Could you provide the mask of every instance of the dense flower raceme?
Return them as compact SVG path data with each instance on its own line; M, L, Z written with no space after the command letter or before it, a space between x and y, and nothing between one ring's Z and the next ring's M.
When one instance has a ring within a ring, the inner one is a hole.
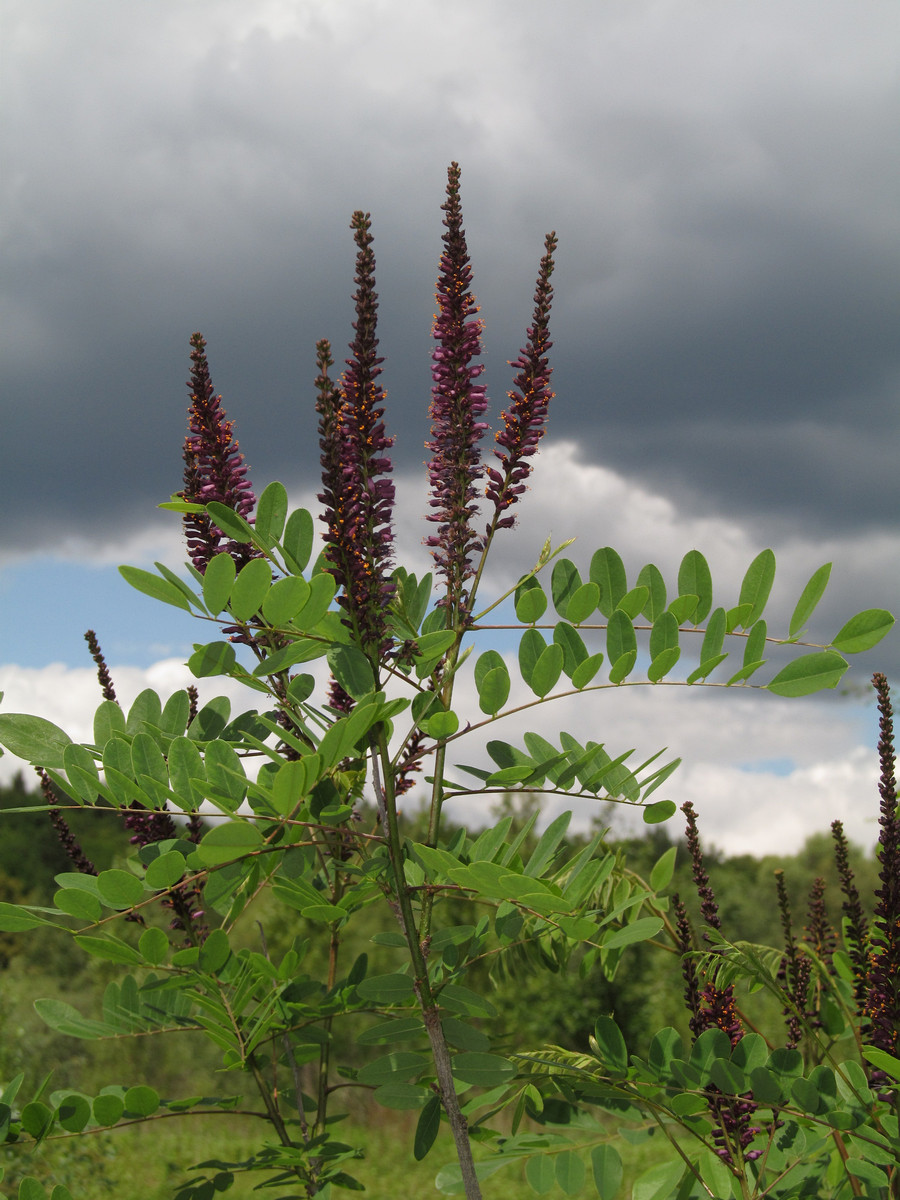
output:
M336 388L326 372L332 364L328 342L319 342L319 377L317 383L323 490L318 499L326 506L322 519L327 526L325 555L342 591L339 601L368 652L380 655L386 647L386 609L395 589L389 573L393 539L392 517L394 497L391 460L385 453L393 443L386 435L383 420L385 392L378 382L383 359L377 356L377 294L374 288L374 258L369 215L357 211L351 223L357 245L354 338L340 383Z
M188 386L190 394L189 429L184 445L184 486L181 495L185 500L200 504L216 501L229 506L248 521L256 503L250 483L246 477L247 469L237 441L233 436L233 422L226 419L221 400L213 391L205 350L206 344L200 333L195 333L190 339L192 368ZM193 564L198 571L204 572L209 561L223 549L233 555L239 568L257 554L250 545L229 541L204 513L184 515L185 535Z
M871 1024L870 1039L873 1045L893 1055L897 1055L900 1024L900 820L897 816L897 802L892 711L889 686L883 673L875 673L872 681L877 695L879 712L880 808L879 858L881 884L876 893L878 900L870 932L870 955L866 1004L866 1013ZM886 1087L889 1078L881 1072L872 1072L873 1086Z
M428 468L431 493L429 521L439 523L438 532L426 538L439 573L445 578L450 608L465 607L464 583L475 573L470 556L484 544L473 528L481 457L479 443L489 424L480 419L488 408L485 387L475 382L485 368L475 361L480 355L483 323L476 315L478 310L471 288L472 275L460 208L458 163L453 162L448 171L447 198L443 205L445 230L436 291L437 312L432 333L437 344L433 350L431 418L431 439L425 446L432 455Z
M531 466L527 460L535 454L545 430L549 403L554 394L550 389L551 370L547 354L553 343L549 340L549 320L553 291L550 280L554 267L553 256L559 239L552 231L545 239L545 253L541 261L534 299L535 306L531 325L527 332L527 345L511 365L518 370L513 389L508 394L511 404L502 414L503 426L496 435L498 446L494 453L500 462L500 469L488 468L487 498L493 502L495 510L492 528L512 527L515 518L504 514L525 490Z
M868 970L867 944L868 940L868 926L859 893L849 861L849 849L842 822L835 820L831 826L835 849L835 860L843 896L842 911L846 920L845 933L849 956L853 965L854 983L854 995L859 1011L864 1007Z

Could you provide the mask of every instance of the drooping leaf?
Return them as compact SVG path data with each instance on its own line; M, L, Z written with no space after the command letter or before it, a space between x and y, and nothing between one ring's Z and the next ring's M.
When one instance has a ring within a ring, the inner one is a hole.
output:
M716 667L728 657L728 653L723 653L704 661L688 675L686 682L692 684L700 680L708 677Z
M53 767L64 767L64 750L71 742L69 736L55 724L41 717L14 713L0 713L0 743L9 751L36 766Z
M895 620L892 614L882 609L869 609L857 614L846 623L832 641L831 646L842 653L858 653L869 649L882 640L894 625Z
M679 568L678 577L678 587L679 595L695 595L699 599L691 617L693 625L697 625L706 618L712 606L712 581L709 566L704 556L697 549L691 549L684 557Z
M0 902L0 931L9 932L22 932L54 923L29 911L25 908L6 902Z
M138 965L141 961L141 956L132 946L118 938L108 935L103 936L83 935L76 935L74 941L88 953L105 960L129 966Z
M669 800L660 800L644 807L642 814L644 823L649 824L655 824L660 823L670 818L676 812L676 806L674 802Z
M418 1161L424 1159L433 1145L440 1128L441 1118L441 1103L437 1096L432 1095L426 1103L420 1115L417 1125L414 1138L414 1158Z
M363 999L375 1001L377 1003L399 1003L412 997L414 988L413 981L410 976L398 973L391 973L367 977L357 985L357 992Z
M74 1007L62 1000L41 998L34 1001L34 1008L40 1018L52 1029L67 1036L90 1040L107 1037L118 1032L115 1026L83 1017Z
M826 589L829 580L832 567L832 563L826 563L817 569L810 578L803 590L792 615L789 625L789 633L791 637L799 633L814 611Z
M848 668L848 663L837 653L831 650L809 653L794 660L777 673L767 686L769 691L776 695L791 697L797 697L811 694L821 690L835 688Z
M626 593L627 589L626 573L621 557L610 547L603 547L593 554L589 572L590 580L598 584L600 591L599 610L609 619Z
M739 607L747 604L751 606L749 615L740 622L745 628L754 624L760 619L767 603L774 579L776 567L775 555L771 549L761 551L749 566L742 582L739 597Z
M251 544L253 540L253 529L246 520L233 510L220 502L212 501L206 505L207 512L215 525L228 537L241 544Z

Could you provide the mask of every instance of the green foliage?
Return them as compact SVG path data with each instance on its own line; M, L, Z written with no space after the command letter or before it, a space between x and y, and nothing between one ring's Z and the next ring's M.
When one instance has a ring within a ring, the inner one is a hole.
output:
M806 585L783 637L770 633L765 610L775 582L775 556L766 549L751 562L732 606L717 603L709 566L700 551L688 550L671 587L650 563L631 582L620 554L608 545L590 554L587 578L549 542L517 584L479 613L476 600L495 535L509 523L499 499L489 528L463 545L480 559L447 565L458 545L436 555L438 582L400 568L379 579L388 534L376 529L377 459L368 458L380 436L350 404L333 414L343 441L331 447L326 428L337 391L319 379L320 434L341 462L325 481L363 479L352 505L335 495L325 558L312 564L314 519L306 510L290 511L285 486L270 482L251 521L223 503L174 498L163 507L203 520L231 543L179 576L167 567L119 569L136 590L218 628L219 637L196 643L187 664L196 679L224 677L245 690L248 707L234 717L224 696L193 713L191 697L143 691L126 714L109 698L97 706L91 741L80 744L43 717L0 712L0 745L44 771L56 795L3 812L4 823L52 808L75 869L32 861L49 893L0 901L0 930L67 939L106 983L98 1011L66 994L35 998L35 1010L56 1037L102 1044L107 1039L199 1039L214 1059L223 1095L174 1095L139 1079L89 1088L7 1085L0 1106L6 1142L30 1146L186 1113L251 1114L268 1130L261 1147L199 1162L179 1185L177 1200L197 1200L230 1190L240 1176L295 1197L359 1190L355 1148L339 1136L343 1095L357 1089L388 1110L414 1113L413 1156L422 1161L449 1127L458 1162L437 1172L438 1189L477 1197L483 1181L515 1162L536 1194L616 1196L624 1171L609 1120L620 1121L624 1141L675 1125L689 1136L690 1149L640 1175L632 1196L688 1198L696 1178L709 1194L726 1196L735 1178L787 1200L825 1177L855 1178L880 1197L897 1129L888 1104L867 1087L863 1068L848 1058L815 1063L710 1029L688 1048L673 1029L656 1034L645 1059L630 1054L615 1018L589 1009L628 955L642 955L673 931L665 888L678 869L671 848L658 855L644 880L599 833L582 843L568 837L569 811L537 829L538 806L518 825L510 812L484 831L448 827L443 806L455 797L505 795L511 804L576 796L638 808L650 828L672 816L674 804L654 796L680 762L596 742L528 730L521 746L492 735L502 717L578 693L585 699L620 686L705 685L738 647L741 658L714 681L798 697L838 686L851 655L877 644L894 622L882 609L857 614L826 644L798 641L829 580L825 566ZM527 977L543 982L570 969L595 990L581 996L576 1026L591 1030L591 1049L524 1047L492 998ZM723 1160L712 1120L748 1094L762 1115L763 1167L734 1143ZM777 962L752 944L720 942L708 972L778 991ZM92 865L74 847L69 815L119 817L135 832L128 845ZM422 767L431 792L422 829L406 832L397 801ZM850 987L823 980L822 1027L836 1045ZM491 612L506 600L516 613L516 648L507 657L492 644ZM511 504L536 441L529 425L526 453L490 484ZM491 765L461 765L459 740L485 729ZM550 238L535 326L547 329ZM21 1200L44 1200L46 1185L27 1175L18 1185ZM466 713L459 702L470 670L479 712ZM319 660L331 676L324 687L298 667ZM845 1134L847 1155L836 1162L831 1146ZM360 316L354 353L368 334ZM773 645L781 666L765 672Z

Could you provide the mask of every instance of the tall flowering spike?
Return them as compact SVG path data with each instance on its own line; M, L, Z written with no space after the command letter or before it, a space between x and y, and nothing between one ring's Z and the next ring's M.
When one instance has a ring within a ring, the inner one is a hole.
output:
M697 824L697 818L692 804L689 800L681 807L686 819L686 839L692 863L692 874L701 903L701 910L705 923L718 930L722 930L716 899L704 865Z
M477 483L482 470L479 442L489 425L480 419L488 408L485 387L475 382L485 368L475 361L482 353L481 338L483 327L471 288L472 275L463 224L459 193L460 168L454 161L448 169L447 200L442 206L445 230L436 291L437 312L432 333L437 344L432 355L431 440L425 444L432 457L428 465L431 492L429 521L440 524L437 533L426 538L439 573L444 577L450 609L466 608L465 581L475 574L469 556L481 548L483 540L475 533L472 522L476 514Z
M842 905L842 911L846 921L844 928L849 956L853 965L854 977L854 995L858 1008L864 1004L868 963L867 950L868 928L859 893L849 861L849 850L842 822L836 820L831 825L835 849L835 861L844 898Z
M105 700L116 702L117 699L112 679L98 640L94 630L87 630L84 636L97 667L98 680Z
M221 404L221 396L214 395L205 351L206 343L200 333L194 333L190 340L192 369L188 387L190 395L189 431L184 444L184 487L181 494L184 499L196 503L220 502L230 507L248 520L256 502L250 483L246 478L247 468L233 433L234 422L227 420ZM231 541L203 514L184 514L185 537L194 566L202 573L213 556L224 550L231 554L239 568L258 554L251 546Z
M527 332L527 345L511 365L518 370L513 389L507 394L511 403L502 415L503 426L495 436L500 449L495 449L494 454L500 461L500 469L488 468L489 482L485 495L494 503L495 512L491 528L511 527L516 520L512 515L502 516L526 489L525 481L532 470L528 459L536 454L539 442L545 431L549 404L554 394L550 389L551 370L547 354L553 343L549 340L549 318L553 295L550 278L554 269L554 254L559 240L553 231L545 238L545 254L541 260L534 300L535 305L532 323Z
M809 959L798 950L794 937L789 900L783 870L775 871L778 906L784 938L785 951L779 964L778 980L793 1003L801 1012L805 1011L810 965ZM781 1010L785 1018L788 1032L787 1048L796 1048L802 1035L802 1028L799 1015L790 1004Z
M870 933L870 956L865 1013L871 1022L870 1043L894 1055L898 1054L898 1034L900 1030L900 821L896 815L897 805L892 709L887 678L877 672L872 680L878 699L880 737L878 747L880 766L879 790L881 798L879 848L881 886L876 891L877 903ZM888 1080L880 1071L873 1071L871 1078L874 1086L887 1088Z
M327 343L319 343L318 413L324 488L318 499L327 506L322 518L327 526L325 554L342 592L338 600L367 650L379 655L386 647L386 610L395 589L389 574L393 538L392 519L395 486L388 477L393 467L386 453L393 441L386 436L383 421L385 392L377 381L383 359L377 356L377 294L374 289L374 258L369 215L357 211L351 223L357 248L354 337L339 388L335 388L326 374L331 361Z

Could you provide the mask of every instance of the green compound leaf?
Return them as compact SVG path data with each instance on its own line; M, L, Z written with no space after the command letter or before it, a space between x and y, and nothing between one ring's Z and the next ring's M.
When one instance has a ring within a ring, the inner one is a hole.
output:
M183 855L177 851L173 850L158 856L148 865L145 876L145 881L148 887L153 890L163 890L169 888L180 880L185 872L185 860Z
M88 953L105 960L125 965L139 965L142 960L138 951L123 941L110 935L103 936L77 935L74 939L77 944Z
M139 568L128 566L119 566L119 572L128 584L140 592L158 600L189 612L191 606L186 596L178 587L159 576Z
M260 612L264 600L272 583L271 566L265 558L253 558L245 565L237 576L231 591L229 608L231 612L238 621L247 621Z
M4 713L0 715L0 744L13 754L37 766L60 768L64 766L64 753L71 740L65 732L53 723L43 718L26 714Z
M233 557L226 551L214 556L208 564L203 577L202 591L204 603L211 614L215 617L226 608L236 576L236 566Z
M828 650L802 656L785 666L767 685L769 691L776 695L788 697L797 697L812 694L821 690L835 688L848 668L848 663L836 652Z
M674 802L669 800L661 800L650 805L644 806L642 815L644 823L649 824L657 824L669 819L676 812L676 806Z
M637 654L636 650L622 654L615 662L610 669L609 676L609 680L611 684L620 684L626 679L633 669L636 662Z
M648 668L648 679L655 683L663 679L677 663L681 654L681 649L677 646L663 651L653 660Z
M743 667L762 662L767 639L767 623L761 619L754 624L749 633L746 643L743 658Z
M665 582L659 569L654 564L647 564L640 571L637 578L637 584L648 589L647 600L640 611L651 623L667 608L667 596Z
M826 563L815 571L805 586L792 615L789 626L789 636L793 637L798 634L809 619L817 606L828 584L832 567L832 563Z
M679 637L678 622L672 612L667 610L660 614L654 622L650 632L649 647L651 661L656 660L663 652L679 648Z
M697 549L692 549L684 557L678 571L678 590L680 596L693 595L697 597L698 601L692 615L692 622L695 626L705 619L712 606L712 581L709 566L704 556Z
M530 624L540 619L547 607L547 599L539 581L533 576L526 579L517 586L515 593L515 608L517 619L523 623Z
M282 546L285 552L287 566L299 575L307 567L314 543L314 523L311 515L306 509L297 509L288 516L282 539Z
M115 1124L122 1118L125 1107L123 1098L117 1095L107 1094L101 1094L94 1099L93 1106L93 1116L98 1125L111 1126Z
M281 538L287 513L288 501L287 493L283 484L274 480L263 491L258 500L254 520L254 530L257 540L264 542L270 547Z
M310 598L310 584L300 576L288 576L273 583L262 603L262 612L265 619L273 625L282 626L290 622L305 605Z
M742 582L739 598L739 606L750 604L750 611L747 617L740 622L745 628L754 624L762 615L769 597L775 574L776 566L775 555L770 548L759 553L749 566Z
M119 704L109 700L104 700L98 707L95 713L93 724L93 734L95 744L102 749L110 738L116 734L124 733L126 723L124 714Z
M71 1093L61 1100L58 1111L58 1118L60 1126L69 1132L78 1133L82 1131L91 1119L91 1104L87 1097L78 1093Z
M672 600L668 607L668 611L674 618L679 626L693 617L693 624L700 624L695 614L700 598L693 594L679 595L679 596Z
M894 625L895 620L892 614L882 609L869 609L857 614L846 623L832 641L831 646L842 653L858 653L869 649L882 640Z
M551 594L554 606L560 617L567 618L567 611L569 600L582 585L581 577L574 563L567 559L558 559L554 566L551 578Z
M599 607L604 616L611 618L618 605L627 592L626 572L621 557L610 547L604 547L595 552L592 558L589 575L591 581L597 584L600 589ZM614 661L611 654L609 660Z

